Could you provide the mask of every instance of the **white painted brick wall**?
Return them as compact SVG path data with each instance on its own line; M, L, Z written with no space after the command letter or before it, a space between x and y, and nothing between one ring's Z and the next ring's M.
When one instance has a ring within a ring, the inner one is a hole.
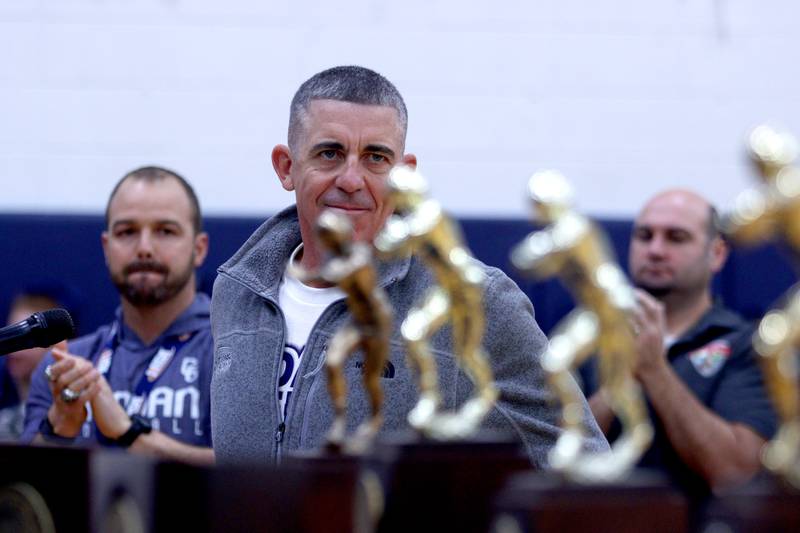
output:
M334 3L317 0L0 0L0 211L101 211L113 183L127 170L149 162L171 166L194 182L206 212L217 214L260 214L275 211L293 201L279 186L268 157L273 144L284 141L289 102L296 87L312 73L336 64L363 64L386 74L403 92L410 111L409 150L417 154L437 197L457 215L526 216L524 185L530 173L540 167L558 167L575 182L580 208L599 216L630 216L648 195L673 184L693 187L725 207L739 191L754 182L742 156L742 141L749 127L765 119L778 123L800 135L800 77L798 65L800 5L792 0L513 1L411 0L401 3L362 0Z

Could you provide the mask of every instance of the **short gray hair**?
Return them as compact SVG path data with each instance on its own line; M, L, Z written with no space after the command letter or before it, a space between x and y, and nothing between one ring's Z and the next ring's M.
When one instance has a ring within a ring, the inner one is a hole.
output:
M295 94L291 103L288 136L289 148L294 150L297 145L298 138L302 130L302 123L310 102L314 100L333 100L365 105L376 105L390 107L396 110L404 141L408 120L406 106L400 93L390 81L376 72L360 66L338 66L319 72L303 83Z

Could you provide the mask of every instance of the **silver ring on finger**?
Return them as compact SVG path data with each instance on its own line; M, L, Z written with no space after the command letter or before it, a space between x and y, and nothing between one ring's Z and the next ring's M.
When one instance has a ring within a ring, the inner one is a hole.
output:
M61 398L64 402L69 403L75 402L80 396L80 392L75 391L66 386L61 392Z
M56 378L53 376L52 371L52 365L48 364L50 365L45 366L44 373L48 380L52 382L56 381Z

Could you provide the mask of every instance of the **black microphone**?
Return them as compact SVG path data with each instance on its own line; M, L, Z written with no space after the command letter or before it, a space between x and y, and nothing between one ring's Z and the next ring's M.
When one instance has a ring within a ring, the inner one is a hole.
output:
M61 341L74 336L75 328L71 317L65 309L52 309L41 312L37 312L26 319L15 324L0 328L0 356L13 352L34 347L48 347Z

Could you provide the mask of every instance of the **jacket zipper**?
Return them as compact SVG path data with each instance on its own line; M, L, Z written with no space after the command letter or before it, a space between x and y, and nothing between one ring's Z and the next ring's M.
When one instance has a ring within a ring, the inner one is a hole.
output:
M278 312L282 321L282 338L279 347L279 352L276 363L275 375L279 376L280 367L286 342L286 320L283 312L276 300L257 291L241 280L225 271L220 271L220 274L225 276L261 297ZM276 411L281 421L275 429L274 438L275 443L274 452L274 464L280 464L281 460L282 444L285 435L286 425L280 406L277 395L278 381L273 384L267 384L267 387L274 387L275 394L274 395Z
M281 457L280 454L280 450L284 435L286 426L284 422L282 422L277 426L274 438L276 443L276 464L280 464Z
M275 439L275 464L280 464L282 457L282 445L286 432L286 421L291 414L294 403L297 401L294 393L290 396L289 401L286 406L286 416L281 412L276 392L275 399L278 412L281 421L276 428L274 437ZM286 328L286 318L278 303L267 297L267 301L276 308L281 317L283 324L283 336L280 349L281 350L276 369L276 375L279 375L280 365L285 347L287 335ZM331 308L344 300L337 300L328 306L317 319L312 327L310 336L306 341L306 347L312 339L311 335L319 334L317 329L325 316L331 312ZM302 370L308 366L307 359L304 352L295 376L295 383L299 376L301 376ZM325 358L327 350L327 343L324 344L321 357ZM277 392L277 381L274 385Z
M281 461L282 444L286 428L284 414L281 410L277 392L279 378L272 386L275 392L274 396L276 409L280 421L275 432L275 441L274 464L279 465ZM282 337L279 349L279 354L275 371L275 376L280 376L280 366L282 361L285 348L287 334L286 329L286 320L282 310L277 303L270 298L266 299L276 309L282 320ZM270 383L266 385L270 388Z
M283 327L279 356L277 359L276 375L278 375L286 342L286 319L284 314L277 301L270 297L256 291L246 283L225 271L220 270L220 274L224 275L230 279L265 299L265 301L274 307L281 317ZM286 429L285 419L281 411L277 396L277 382L269 386L274 386L276 393L274 397L277 412L279 417L282 421L278 425L275 430L274 437L275 442L274 463L279 465L281 461L282 444L285 437ZM327 308L323 312L317 319L311 330L311 334L314 334L318 326L335 305L341 302L346 308L346 298L334 302ZM296 395L292 394L286 407L286 419L291 412L291 408L296 401ZM303 357L300 362L300 366L296 377L301 375L300 372L306 365L307 358ZM380 285L384 288L396 281L398 277L393 277L385 284ZM327 356L327 343L325 343L321 355L323 358ZM311 340L310 336L306 343Z
M308 347L320 335L319 328L320 323L329 320L329 316L335 312L332 310L340 304L346 306L345 300L341 299L333 302L322 312L313 325L305 346ZM297 379L301 377L304 370L309 366L307 354L304 348L304 354L300 361L295 380L297 384ZM284 421L292 415L294 408L294 404L299 401L296 394L293 393L290 397L286 407L286 416ZM320 356L320 360L324 363L324 359L327 355L328 342L324 342ZM304 417L303 423L301 426L301 441L305 430L305 424L308 419ZM284 318L284 344L285 342L285 316ZM280 435L283 438L285 431ZM307 395L306 403L309 399Z

